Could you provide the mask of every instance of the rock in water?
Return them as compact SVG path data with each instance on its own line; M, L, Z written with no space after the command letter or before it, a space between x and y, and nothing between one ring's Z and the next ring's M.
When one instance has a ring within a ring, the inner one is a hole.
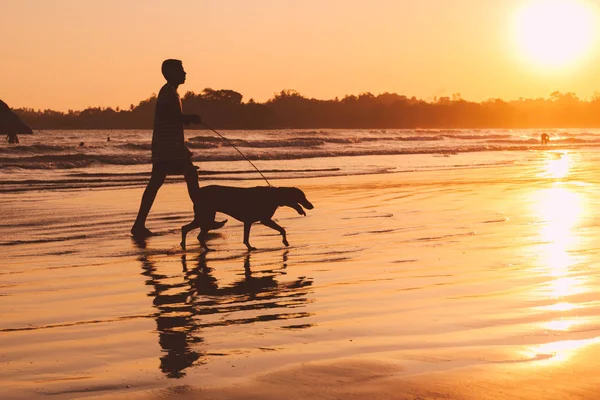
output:
M6 103L0 100L0 135L34 134L30 127L23 123L19 116L12 111Z

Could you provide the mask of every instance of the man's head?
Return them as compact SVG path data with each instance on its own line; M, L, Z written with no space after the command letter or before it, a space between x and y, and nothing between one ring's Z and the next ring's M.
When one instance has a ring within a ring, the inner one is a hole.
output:
M168 82L174 84L179 85L184 83L186 78L186 73L183 68L181 60L172 59L168 59L163 61L161 69L163 75Z

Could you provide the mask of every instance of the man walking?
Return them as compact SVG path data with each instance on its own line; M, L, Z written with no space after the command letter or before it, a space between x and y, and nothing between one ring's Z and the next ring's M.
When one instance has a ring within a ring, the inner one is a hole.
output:
M154 235L151 231L145 227L146 220L157 194L167 175L183 175L187 185L188 193L193 202L193 195L199 188L197 171L191 160L192 153L185 145L183 126L193 123L201 123L201 118L194 114L183 114L180 97L177 91L178 87L185 82L186 73L180 60L168 59L162 63L162 73L167 82L161 89L157 98L154 120L154 126L152 140L152 168L151 177L142 197L140 208L130 233L137 238L143 238ZM215 228L221 227L225 222L215 223Z

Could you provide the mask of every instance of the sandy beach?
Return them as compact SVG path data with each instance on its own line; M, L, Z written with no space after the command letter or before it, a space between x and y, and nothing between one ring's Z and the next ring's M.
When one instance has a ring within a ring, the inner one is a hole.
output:
M143 187L3 193L0 201L2 268L0 275L0 398L202 399L599 399L600 333L598 292L600 277L595 261L600 254L598 151L531 151L521 161L506 165L381 174L273 180L274 186L299 186L315 206L304 218L288 207L279 209L274 217L288 231L289 249L275 232L258 224L252 229L252 244L260 250L248 254L242 242L242 225L233 219L208 241L214 252L202 253L192 231L187 251L179 249L179 227L192 219L192 207L182 182L167 184L160 191L147 226L161 234L138 244L128 235ZM256 187L260 180L217 183Z
M0 0L0 363L0 400L600 400L600 48L600 0L404 0L200 1ZM200 237L195 224L216 229ZM248 218L255 220L248 239Z

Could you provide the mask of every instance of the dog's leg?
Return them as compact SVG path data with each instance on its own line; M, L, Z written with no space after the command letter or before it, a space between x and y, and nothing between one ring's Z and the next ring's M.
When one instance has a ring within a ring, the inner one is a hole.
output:
M249 242L250 229L252 225L252 222L245 222L244 225L244 241L243 243L245 244L249 251L256 250L256 248L252 247Z
M268 220L262 220L261 223L266 226L278 231L282 236L283 240L283 244L286 246L290 246L287 240L286 233L285 229L269 218Z
M198 226L200 226L200 231L197 238L200 243L202 248L206 251L212 250L208 248L206 242L206 238L209 231L213 229L217 229L223 226L227 220L223 221L222 223L218 223L214 220L216 215L216 211L211 212L207 210L203 210L199 209L198 212Z
M200 231L200 232L197 237L198 241L199 241L202 248L206 251L209 251L212 250L207 247L205 239L210 229L205 227L207 226L206 225L202 225Z
M227 219L226 219L222 221L218 221L214 220L212 224L211 229L212 230L218 229L224 226L228 221Z
M182 235L180 244L183 250L187 249L186 248L186 237L189 231L198 228L200 225L199 221L195 218L192 222L186 225L182 226L181 231L181 235Z

